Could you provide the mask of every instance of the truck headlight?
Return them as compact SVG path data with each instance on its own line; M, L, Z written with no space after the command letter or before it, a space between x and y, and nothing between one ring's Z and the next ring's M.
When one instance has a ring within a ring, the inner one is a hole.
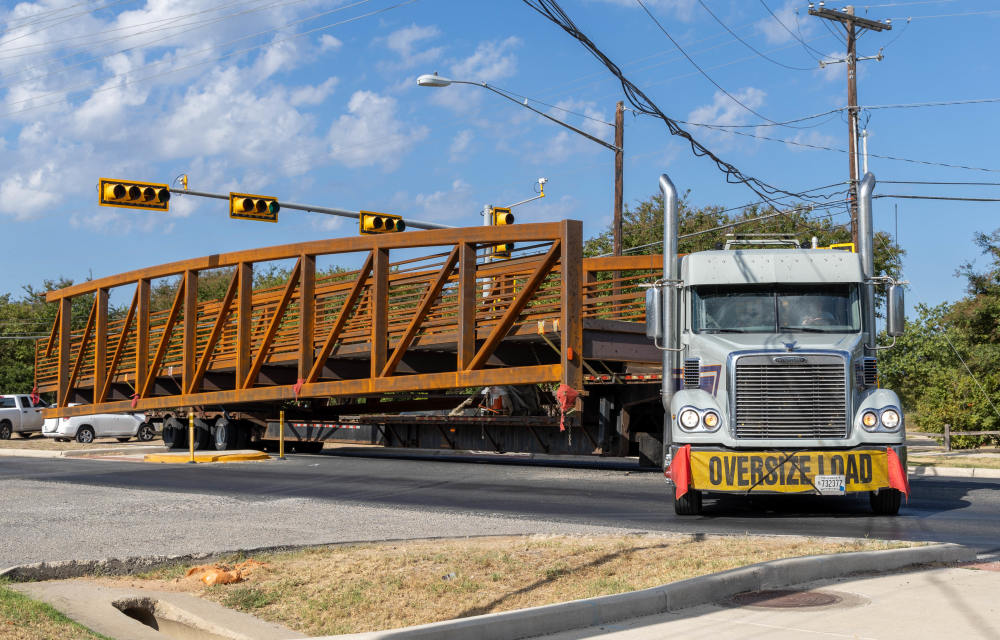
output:
M879 421L878 416L875 412L871 411L866 411L862 416L862 425L866 430L870 431L877 427Z
M698 412L693 409L688 408L681 411L679 415L679 422L682 428L689 430L696 428L698 426L700 419Z
M720 422L718 414L713 411L709 411L705 413L703 419L703 423L706 429L710 431L715 431L718 427Z
M883 427L889 430L895 430L899 427L900 421L900 414L894 409L885 409L880 416L881 423Z

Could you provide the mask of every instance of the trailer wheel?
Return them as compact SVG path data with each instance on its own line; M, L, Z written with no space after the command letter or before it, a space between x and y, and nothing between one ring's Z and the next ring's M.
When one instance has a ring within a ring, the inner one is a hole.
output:
M702 494L700 490L690 489L680 498L674 497L674 510L677 515L699 515L702 510Z
M301 441L295 443L294 447L295 453L317 454L322 451L324 442L320 441Z
M225 417L221 417L216 420L214 431L214 445L216 450L231 450L236 448L236 440L237 428L236 424L229 421Z
M175 418L168 418L165 422L163 427L162 438L165 446L169 449L180 449L185 447L187 443L187 429L182 427L180 421Z
M883 489L869 493L870 505L872 510L875 515L883 515L892 516L897 515L901 504L901 491L894 489Z

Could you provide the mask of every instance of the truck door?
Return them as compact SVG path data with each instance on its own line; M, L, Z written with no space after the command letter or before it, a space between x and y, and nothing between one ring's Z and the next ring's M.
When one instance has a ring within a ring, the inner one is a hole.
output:
M21 407L21 416L22 420L21 431L40 431L43 423L42 412L41 407L34 407L28 396L18 396L18 401Z

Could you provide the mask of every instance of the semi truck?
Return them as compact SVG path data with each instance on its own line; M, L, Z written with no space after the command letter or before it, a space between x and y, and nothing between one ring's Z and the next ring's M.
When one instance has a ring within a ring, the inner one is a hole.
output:
M664 410L662 445L664 474L673 486L675 512L680 515L700 514L705 494L815 494L826 495L867 494L872 511L881 515L895 515L909 490L906 469L905 418L897 393L878 385L877 355L904 331L903 287L906 283L874 272L872 206L875 177L868 172L859 184L857 250L833 250L790 243L788 238L751 238L732 236L726 248L678 256L678 193L667 174L660 176L660 187L664 200L663 276L646 288L646 332L662 353L663 378L660 396ZM876 291L885 295L887 345L879 344L876 322Z

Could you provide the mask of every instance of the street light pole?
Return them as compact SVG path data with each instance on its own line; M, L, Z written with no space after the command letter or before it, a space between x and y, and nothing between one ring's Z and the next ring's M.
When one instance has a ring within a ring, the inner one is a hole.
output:
M594 142L614 152L615 156L615 175L613 249L614 255L621 255L621 239L623 194L623 121L624 107L622 102L617 102L615 121L615 144L610 144L527 104L527 100L523 101L518 100L504 92L484 82L478 82L455 80L440 76L436 74L423 74L417 78L417 85L428 87L444 87L454 84L464 84L478 86L486 89Z

